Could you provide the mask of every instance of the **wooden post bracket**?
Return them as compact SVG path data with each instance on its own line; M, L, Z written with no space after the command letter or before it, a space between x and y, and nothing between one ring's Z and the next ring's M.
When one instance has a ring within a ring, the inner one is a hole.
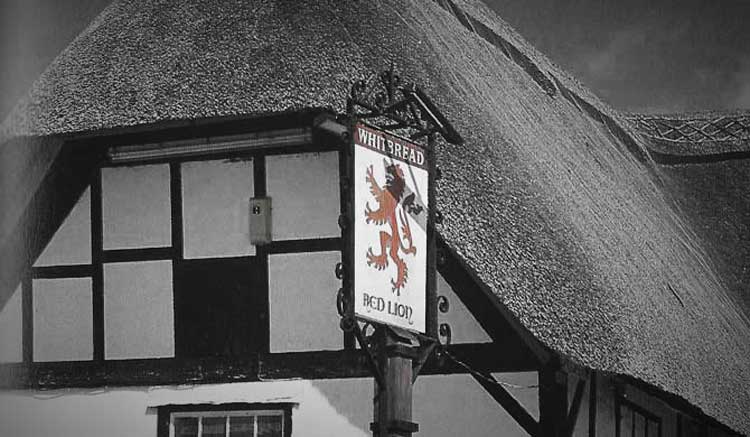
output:
M369 368L376 380L377 384L381 387L385 387L385 379L377 363L377 360L373 349L365 337L358 323L355 320L350 326L360 346L365 353L368 365Z

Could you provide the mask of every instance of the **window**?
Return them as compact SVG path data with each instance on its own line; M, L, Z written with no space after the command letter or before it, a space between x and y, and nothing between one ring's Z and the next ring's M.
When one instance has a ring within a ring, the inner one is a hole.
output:
M636 404L626 399L618 394L616 400L617 404L616 408L617 420L617 437L623 437L627 436L636 437L662 437L662 422L661 418Z
M226 404L224 405L202 405L168 406L159 408L159 419L160 425L157 437L291 437L291 404Z

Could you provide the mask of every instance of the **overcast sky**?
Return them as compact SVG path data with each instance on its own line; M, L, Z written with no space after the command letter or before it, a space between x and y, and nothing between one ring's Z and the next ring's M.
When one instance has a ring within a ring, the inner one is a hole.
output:
M655 112L676 112L709 109L750 109L750 0L486 0L493 8L541 51L574 75L612 105L622 110Z
M710 109L750 109L750 0L486 0L498 13L538 48L592 89L603 99L619 109L644 112L677 112ZM12 107L54 57L108 4L109 0L0 0L0 119L4 119Z

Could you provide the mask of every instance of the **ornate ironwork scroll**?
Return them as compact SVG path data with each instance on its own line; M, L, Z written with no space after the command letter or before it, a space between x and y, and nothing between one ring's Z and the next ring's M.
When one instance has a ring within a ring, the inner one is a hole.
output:
M454 144L463 144L463 139L424 92L418 87L410 83L404 83L393 66L388 70L375 74L368 79L355 82L352 86L347 104L347 112L350 117L365 120L384 129L414 140L430 137L435 134L440 134L448 142Z

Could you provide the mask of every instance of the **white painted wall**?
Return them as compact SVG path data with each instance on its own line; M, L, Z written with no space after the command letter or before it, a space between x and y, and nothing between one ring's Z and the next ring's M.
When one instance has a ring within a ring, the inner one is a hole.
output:
M255 255L255 248L248 239L249 222L249 198L254 197L254 161L227 162L227 160L204 161L181 163L184 233L184 258L221 257Z
M4 437L43 437L156 436L157 412L155 407L168 404L182 404L246 402L297 403L292 413L293 436L317 437L342 436L370 436L369 424L372 420L373 383L371 379L305 381L301 380L170 387L111 388L91 390L17 391L0 392L0 434ZM477 437L502 436L524 436L523 432L490 396L467 375L420 377L415 385L414 414L421 430L417 435L438 437L443 436L469 435ZM536 390L519 390L517 394L524 404L536 399ZM519 382L531 382L529 375L499 376L504 379Z
M102 197L103 245L105 249L117 249L168 246L171 244L171 235L169 166L165 164L128 167L102 168Z
M62 361L89 360L93 358L93 325L92 282L91 278L66 278L62 279L33 279L33 361Z
M172 281L172 260L161 260L144 262L110 263L103 266L104 287L104 309L105 359L112 359L173 357L175 349L173 329L174 323Z
M340 209L338 171L338 152L333 152L299 154L268 156L266 162L267 193L272 199L273 219L272 231L273 241L308 238L340 237L341 232L337 222Z

